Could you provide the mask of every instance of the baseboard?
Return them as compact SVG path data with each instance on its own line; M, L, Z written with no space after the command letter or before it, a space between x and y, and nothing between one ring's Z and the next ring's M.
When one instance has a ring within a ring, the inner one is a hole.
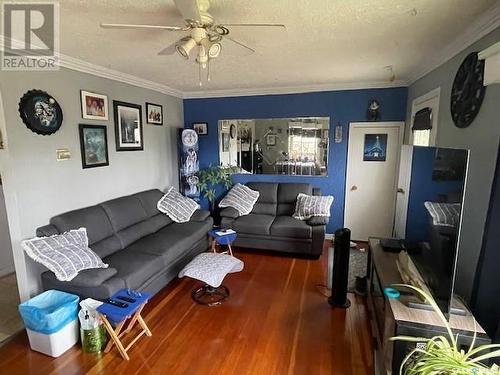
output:
M10 265L6 267L0 269L0 278L4 276L8 275L15 272L15 268L14 265Z

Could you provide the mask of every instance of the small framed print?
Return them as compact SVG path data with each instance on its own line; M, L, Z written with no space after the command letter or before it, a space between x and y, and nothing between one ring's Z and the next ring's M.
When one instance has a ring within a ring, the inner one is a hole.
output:
M387 142L388 134L365 134L364 149L363 161L373 161L386 162Z
M81 90L81 96L82 118L90 120L101 120L106 121L109 119L108 112L108 97L105 95L89 92L90 91Z
M109 162L107 136L107 127L102 125L89 125L81 124L79 125L82 166L84 169L97 167L108 166Z
M163 107L160 105L150 103L146 102L146 108L147 122L148 124L159 125L163 125Z
M195 130L198 135L207 135L208 133L208 123L204 122L200 122L198 123L194 123L192 124L193 130Z
M269 146L275 146L276 144L276 135L272 134L268 134L266 138L266 145Z
M116 151L141 151L144 149L143 138L142 109L140 105L139 105L117 101L113 101L115 124Z

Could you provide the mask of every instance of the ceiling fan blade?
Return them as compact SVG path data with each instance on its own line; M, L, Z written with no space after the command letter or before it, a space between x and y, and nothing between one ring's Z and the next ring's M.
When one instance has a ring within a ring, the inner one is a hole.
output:
M224 40L225 39L229 40L238 45L244 48L252 53L256 52L255 51L254 49L239 41L234 39L234 38L226 36L224 36Z
M99 25L103 28L127 29L154 29L158 30L179 31L184 31L188 29L184 27L165 26L159 25L150 25L128 24L114 24L102 23Z
M219 25L229 27L274 27L284 29L286 29L286 25L282 24L268 23L224 23Z
M200 11L197 0L174 0L174 3L184 19L188 20L192 20L202 22Z
M162 56L171 55L175 53L176 52L176 48L175 47L178 42L175 42L158 52L157 55Z

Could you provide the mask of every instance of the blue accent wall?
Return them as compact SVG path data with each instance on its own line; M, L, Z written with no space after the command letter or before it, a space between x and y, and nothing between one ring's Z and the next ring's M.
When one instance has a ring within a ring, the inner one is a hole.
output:
M328 173L327 177L288 176L280 175L237 175L232 179L236 182L245 183L251 181L284 182L305 182L321 188L323 194L334 196L331 219L327 229L328 234L343 226L346 166L347 160L348 128L350 122L366 121L366 110L370 99L377 99L381 105L381 121L404 121L406 116L406 107L408 91L406 87L396 88L351 90L294 94L194 99L184 99L184 111L185 127L190 129L192 122L208 122L208 135L199 137L199 156L201 169L211 164L219 164L218 145L218 121L225 119L249 119L315 116L330 117L330 135ZM340 122L343 128L343 139L341 143L334 143L334 127Z
M439 196L454 193L461 192L463 188L463 181L436 181L432 178L435 155L436 151L436 147L414 147L413 152L408 209L406 229L406 239L413 241L421 241L428 240L428 233L430 222L429 215L424 205L425 201L435 202L439 202Z

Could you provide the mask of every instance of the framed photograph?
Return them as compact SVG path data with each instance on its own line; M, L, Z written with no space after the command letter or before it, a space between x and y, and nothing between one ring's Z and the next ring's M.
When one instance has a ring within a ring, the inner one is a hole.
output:
M364 148L364 152L363 161L386 161L387 141L388 134L365 134Z
M101 120L106 121L109 119L108 112L108 97L105 95L94 93L87 91L81 90L81 98L82 118L90 120Z
M195 130L198 135L207 135L208 133L208 123L204 122L199 122L201 123L194 123L192 124L193 130Z
M150 103L146 102L146 108L147 122L148 124L159 125L163 125L163 107L160 105Z
M80 124L79 126L82 166L84 169L89 168L100 167L109 165L107 137L107 127L102 125L92 125Z
M272 134L270 134L266 136L266 145L269 146L275 146L276 144L276 135Z
M119 151L140 151L144 149L143 138L142 109L140 105L117 101L113 101L115 128L116 150Z

